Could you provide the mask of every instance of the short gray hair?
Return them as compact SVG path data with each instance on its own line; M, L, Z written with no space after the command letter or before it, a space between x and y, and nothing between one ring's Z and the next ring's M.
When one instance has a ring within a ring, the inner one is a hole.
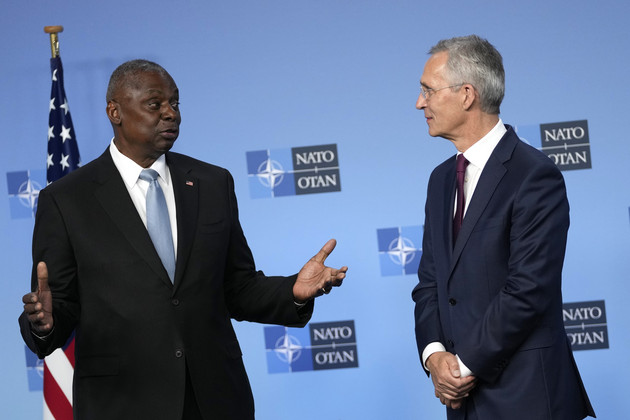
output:
M129 85L138 74L145 73L157 73L172 80L172 78L168 72L161 66L157 63L142 59L135 59L122 64L115 69L110 78L106 94L106 101L108 102L112 100L117 91L124 85L130 86Z
M492 114L499 114L505 91L505 74L501 55L492 44L476 35L457 37L440 41L430 49L429 54L433 55L440 52L448 52L448 57L446 68L446 75L449 84L468 83L472 84L479 93L481 108L484 112Z

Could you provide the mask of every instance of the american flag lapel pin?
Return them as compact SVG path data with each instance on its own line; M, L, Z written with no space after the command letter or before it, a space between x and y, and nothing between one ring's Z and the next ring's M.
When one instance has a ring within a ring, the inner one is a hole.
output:
M184 183L188 186L192 186L190 187L194 186L194 185L193 181L188 180Z

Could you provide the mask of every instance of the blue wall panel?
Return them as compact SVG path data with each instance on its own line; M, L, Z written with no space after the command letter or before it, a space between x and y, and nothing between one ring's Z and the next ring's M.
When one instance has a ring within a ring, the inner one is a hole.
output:
M443 2L359 0L183 1L178 3L156 0L85 2L34 0L30 2L4 2L0 19L3 59L0 66L3 100L0 115L2 138L0 197L1 261L0 326L4 340L0 350L0 403L4 419L35 419L42 414L42 394L30 382L36 381L32 360L27 359L17 325L22 296L29 288L32 217L16 200L12 183L20 173L42 174L46 163L46 138L50 85L48 36L42 32L43 25L65 25L60 37L66 91L84 164L101 154L113 136L105 112L105 90L110 72L125 59L147 58L161 63L175 78L181 91L182 128L174 149L227 168L234 174L242 224L259 268L270 274L292 274L332 236L339 244L327 263L351 267L343 286L317 301L311 325L294 336L305 349L318 341L309 328L351 320L353 329L345 344L354 345L357 367L270 372L265 325L235 322L254 392L259 419L444 419L444 411L420 365L415 345L411 291L417 281L416 275L384 269L378 231L395 227L409 232L409 239L421 235L428 177L433 167L455 152L450 142L428 136L422 114L414 109L427 50L440 38L476 33L489 39L503 55L507 79L506 98L502 107L502 120L532 134L540 124L587 120L591 168L565 171L572 217L564 274L564 298L567 303L601 301L606 309L607 347L574 352L599 419L619 419L625 415L625 380L630 374L627 361L630 254L630 193L623 170L630 155L630 145L623 127L627 117L627 69L630 64L629 2L565 1L500 2L496 1ZM292 149L335 144L340 191L306 194L262 195L248 167L248 152L266 151L289 157Z

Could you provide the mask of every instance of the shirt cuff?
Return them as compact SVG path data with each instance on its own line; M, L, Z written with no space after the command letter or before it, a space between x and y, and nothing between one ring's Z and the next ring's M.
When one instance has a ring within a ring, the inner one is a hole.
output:
M426 362L430 355L437 352L446 351L445 347L439 342L433 342L428 344L425 348L422 353L422 363L425 370L429 371L426 365ZM456 355L460 371L460 377L462 378L473 375L472 371L464 364L460 357Z
M473 374L471 370L466 366L460 358L461 357L457 356L456 355L460 370L460 377L463 378L470 376Z
M422 362L423 366L426 371L430 371L429 370L426 365L426 362L430 355L434 353L439 352L446 351L445 347L439 342L430 342L425 348L422 353Z

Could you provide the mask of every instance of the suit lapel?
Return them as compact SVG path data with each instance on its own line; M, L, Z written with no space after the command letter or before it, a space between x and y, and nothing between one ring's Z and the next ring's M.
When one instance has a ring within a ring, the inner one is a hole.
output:
M198 215L199 187L199 180L191 175L191 169L182 166L174 154L167 153L167 161L172 179L177 212L177 225L178 239L177 260L175 276L175 289L179 287L189 258L194 238Z
M481 174L470 203L465 215L460 232L453 248L449 274L449 279L466 243L482 215L501 180L507 171L504 164L510 159L515 146L519 140L511 127L507 126L508 131L498 143L487 162ZM452 232L452 228L448 231Z
M110 152L107 150L98 160L100 165L95 180L97 185L94 189L94 194L101 205L124 236L136 251L148 264L151 268L167 285L172 286L170 279L155 249L148 233L131 199L124 183L111 158Z

